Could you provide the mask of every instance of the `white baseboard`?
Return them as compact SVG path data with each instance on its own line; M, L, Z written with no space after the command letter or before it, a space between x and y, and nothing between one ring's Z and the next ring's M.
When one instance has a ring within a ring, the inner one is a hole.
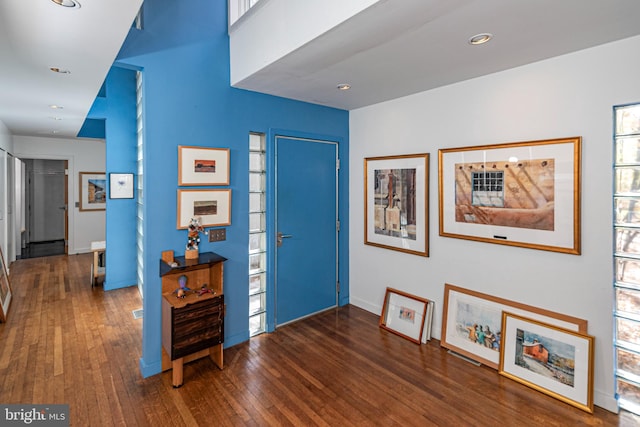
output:
M618 403L614 396L594 389L594 404L597 406L602 408L606 410L617 414L619 411Z
M375 314L380 315L382 308L381 306L372 303L368 301L364 301L364 300L350 296L350 304L351 304L358 307Z

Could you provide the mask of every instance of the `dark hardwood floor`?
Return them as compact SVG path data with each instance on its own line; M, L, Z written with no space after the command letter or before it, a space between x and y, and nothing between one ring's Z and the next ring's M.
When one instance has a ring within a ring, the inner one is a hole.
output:
M435 341L419 346L378 328L378 316L352 306L343 307L282 327L275 333L261 336L225 350L225 369L220 372L208 358L185 365L183 388L172 389L170 371L143 380L139 371L142 320L133 318L132 312L142 306L136 287L106 292L99 286L92 289L89 281L91 254L19 260L11 265L11 275L14 298L5 324L0 324L0 403L69 404L71 425L76 426L379 426L638 426L640 419L624 412L617 416L598 407L592 415L501 376L493 369L475 366L449 354Z
M28 244L22 249L20 257L21 259L25 259L50 256L59 255L65 254L65 242L63 238L62 240L58 240L39 242L33 242Z

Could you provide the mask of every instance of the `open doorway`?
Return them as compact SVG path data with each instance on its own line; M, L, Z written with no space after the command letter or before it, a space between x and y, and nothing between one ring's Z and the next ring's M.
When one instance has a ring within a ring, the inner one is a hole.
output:
M25 205L26 213L25 230L22 235L22 245L21 258L30 258L66 254L68 250L67 245L67 196L67 176L65 172L67 168L67 160L33 159L23 159L25 167Z

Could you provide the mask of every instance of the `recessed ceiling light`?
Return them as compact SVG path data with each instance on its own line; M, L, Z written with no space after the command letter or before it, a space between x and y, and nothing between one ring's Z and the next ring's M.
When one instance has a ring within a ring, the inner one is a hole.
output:
M342 83L337 85L337 89L342 90L340 91L345 91L350 89L351 87L352 86L346 83Z
M48 106L52 109L63 109L64 107L60 105L52 104Z
M70 74L71 72L69 70L56 67L50 67L50 69L52 72L64 74Z
M57 5L69 8L79 8L81 7L80 3L75 0L51 0Z
M492 39L493 35L489 33L480 33L469 38L468 43L472 45L480 45L486 43Z
M49 118L53 120L60 121L64 119L62 117L54 116L50 116Z

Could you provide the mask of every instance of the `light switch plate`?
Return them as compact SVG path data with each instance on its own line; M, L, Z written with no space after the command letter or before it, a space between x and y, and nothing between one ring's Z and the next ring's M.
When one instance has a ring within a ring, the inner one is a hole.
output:
M226 230L225 228L221 228L219 229L210 229L208 233L209 237L209 242L223 241L226 240Z

